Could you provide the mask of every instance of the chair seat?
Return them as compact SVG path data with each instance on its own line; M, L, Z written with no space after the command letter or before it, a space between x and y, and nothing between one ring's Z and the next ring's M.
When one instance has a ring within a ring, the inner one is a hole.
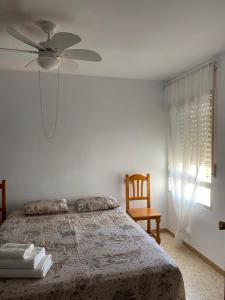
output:
M161 217L161 214L156 212L151 208L131 208L127 210L127 212L132 219L137 220L141 220L156 219Z

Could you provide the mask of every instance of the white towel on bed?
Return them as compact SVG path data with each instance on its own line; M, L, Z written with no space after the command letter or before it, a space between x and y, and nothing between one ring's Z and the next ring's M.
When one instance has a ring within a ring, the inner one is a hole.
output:
M18 259L22 259L29 255L32 250L33 250L34 246L34 244L19 244L9 243L5 243L0 246L0 258Z
M4 258L0 258L0 268L12 269L16 269L20 268L25 269L32 269L36 268L39 263L40 263L42 259L45 255L45 248L41 247L35 247L29 254L28 253L24 259L16 259Z
M53 264L52 257L51 255L45 255L44 257L39 264L35 269L0 269L0 278L44 278Z

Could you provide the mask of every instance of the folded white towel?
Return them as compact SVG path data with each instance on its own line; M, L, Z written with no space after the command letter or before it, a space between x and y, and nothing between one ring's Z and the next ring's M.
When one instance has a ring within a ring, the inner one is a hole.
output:
M53 264L52 257L51 255L45 255L44 257L39 264L35 269L0 269L0 278L44 278Z
M34 248L34 244L20 244L8 243L4 243L6 244L2 244L0 248L0 258L21 259L25 258L33 249Z
M0 268L12 269L16 269L20 268L25 269L32 269L36 268L39 263L40 263L42 259L45 255L45 248L41 247L36 247L23 259L16 259L4 258L0 258Z

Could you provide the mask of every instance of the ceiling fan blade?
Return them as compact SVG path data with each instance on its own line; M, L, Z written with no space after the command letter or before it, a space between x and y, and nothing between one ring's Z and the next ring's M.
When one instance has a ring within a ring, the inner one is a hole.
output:
M27 68L30 67L36 60L37 62L37 58L36 58L32 60L24 66Z
M30 45L30 46L35 48L39 50L45 50L45 48L44 47L39 45L28 38L26 37L22 34L12 27L7 27L7 31L10 35L24 43Z
M13 52L23 53L27 53L38 54L38 51L26 50L15 49L7 48L0 48L0 51Z
M53 36L50 40L46 42L43 42L40 44L46 48L55 48L64 50L80 42L81 42L81 38L79 36L72 33L63 32L59 32L54 35Z
M93 51L84 49L68 49L70 50L65 50L64 53L65 57L71 59L83 60L97 62L102 60L101 56L97 53Z
M62 69L66 71L73 72L78 68L78 63L76 61L72 60L64 59L65 58L60 58L60 67L62 67Z

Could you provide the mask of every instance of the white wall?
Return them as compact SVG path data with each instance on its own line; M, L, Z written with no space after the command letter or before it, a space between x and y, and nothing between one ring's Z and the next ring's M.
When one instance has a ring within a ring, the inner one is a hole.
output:
M172 203L168 200L168 223L167 214L165 171L165 152L164 117L162 97L163 90L160 82L65 75L61 76L59 120L55 138L49 141L44 136L41 124L38 82L38 74L30 72L2 71L0 73L0 179L8 179L7 200L8 212L13 209L22 207L23 203L30 200L57 197L65 197L70 199L88 195L107 194L115 195L124 206L124 192L123 175L128 172L150 172L152 179L152 206L163 213L162 228L167 226L171 231L176 231L176 219ZM212 209L208 209L196 204L191 228L192 232L187 241L194 247L222 268L224 268L225 250L224 234L218 230L218 220L225 219L225 116L225 54L221 58L221 66L219 80L219 94L217 106L216 146L217 170L217 177L213 180L212 189ZM44 109L48 120L48 128L52 129L56 97L56 75L44 73L42 76Z
M217 166L217 177L212 179L212 187L211 194L212 208L210 209L203 207L202 205L196 204L193 210L192 221L189 229L190 233L187 239L187 242L220 267L225 270L225 233L218 230L218 220L225 220L225 54L222 54L220 61L220 66L218 70L218 95L216 105L216 149L215 153ZM172 202L168 197L168 228L175 233L176 230L177 222Z
M67 75L61 75L59 118L55 139L47 140L44 135L41 124L38 82L38 74L31 72L0 71L0 135L1 139L0 156L0 178L8 180L7 201L8 212L12 209L22 207L23 203L31 200L56 197L65 197L70 199L88 195L108 194L115 195L124 205L124 187L123 178L126 172L150 172L152 179L152 206L159 210L163 214L162 227L166 225L165 161L165 147L163 105L163 88L161 82L90 77ZM56 96L56 75L44 73L42 76L44 109L49 121L47 126L51 129L53 124Z

